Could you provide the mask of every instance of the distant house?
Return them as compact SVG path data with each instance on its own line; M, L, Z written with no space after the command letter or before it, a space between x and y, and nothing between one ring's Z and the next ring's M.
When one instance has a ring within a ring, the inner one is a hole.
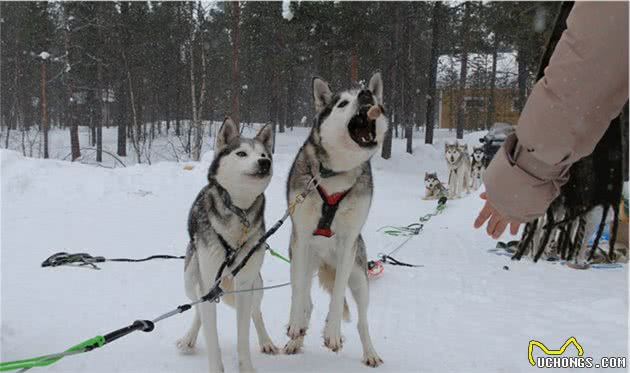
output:
M457 124L457 102L463 94L464 116L465 129L475 130L485 128L487 121L509 123L515 125L519 119L520 113L518 109L517 101L518 97L516 89L504 88L495 88L495 94L494 113L493 117L489 117L489 108L490 88L467 88L463 90L458 88L454 89L442 90L439 103L439 128L456 128Z
M466 87L461 88L459 80L461 64L458 56L444 55L440 57L438 64L438 79L437 83L439 95L438 105L438 128L457 128L457 108L458 102L462 103L464 111L464 128L469 130L484 129L489 124L500 122L516 124L520 115L518 101L518 93L517 84L518 68L515 53L498 53L496 79L494 93L494 109L491 113L490 102L491 93L490 84L490 78L492 66L492 55L469 53L467 81Z

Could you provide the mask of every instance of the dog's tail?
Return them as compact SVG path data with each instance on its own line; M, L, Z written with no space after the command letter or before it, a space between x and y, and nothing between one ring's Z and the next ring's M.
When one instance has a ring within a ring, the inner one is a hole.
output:
M320 265L318 275L320 286L324 289L331 295L333 290L335 279L335 269L325 264ZM350 321L350 313L348 304L346 298L344 296L343 320L347 322Z

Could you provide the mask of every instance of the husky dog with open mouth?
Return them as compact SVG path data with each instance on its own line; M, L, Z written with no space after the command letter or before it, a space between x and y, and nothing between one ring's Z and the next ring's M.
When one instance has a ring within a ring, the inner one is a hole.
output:
M233 264L240 263L250 247L258 241L265 231L264 213L265 203L264 191L270 182L272 171L273 126L268 124L261 128L254 139L240 138L238 125L227 117L216 138L215 156L208 173L208 183L200 192L193 203L188 220L188 230L190 238L185 260L185 285L187 297L195 301L209 291L222 264L226 258L233 258ZM250 318L253 319L262 352L274 354L278 351L266 331L261 314L262 291L246 291L235 294L226 294L221 300L237 309L237 346L240 371L253 371L249 342ZM176 343L182 352L190 352L194 347L200 327L203 327L210 368L210 372L222 372L223 368L217 330L216 302L204 302L196 306L195 320L186 335ZM225 291L257 289L262 287L261 269L265 249L260 247L234 279L224 279L221 286Z
M467 144L462 145L458 144L451 144L445 143L445 159L446 159L449 172L448 187L450 198L461 198L466 193L470 193L471 166L470 157L467 150Z
M380 365L382 361L374 349L368 329L367 312L369 292L368 288L366 248L361 235L361 230L366 220L372 199L373 185L370 159L379 149L388 125L382 105L383 84L380 73L376 73L371 78L367 89L346 90L334 95L326 82L318 78L313 79L313 91L316 113L311 133L297 155L288 177L287 200L292 201L315 179L318 183L316 188L291 215L292 229L290 244L292 297L289 323L287 333L290 339L285 348L285 353L294 354L301 350L312 312L311 289L313 275L317 270L321 286L332 294L323 334L325 346L336 353L342 349L341 320L349 316L344 294L348 286L357 304L358 314L358 329L363 349L363 363L373 367Z

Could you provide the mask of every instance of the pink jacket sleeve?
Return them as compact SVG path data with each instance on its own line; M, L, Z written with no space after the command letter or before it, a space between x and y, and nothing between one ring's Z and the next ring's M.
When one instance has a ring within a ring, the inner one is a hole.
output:
M558 196L561 186L567 181L570 166L579 159L590 154L603 135L612 119L620 113L628 97L628 2L576 2L567 20L567 28L559 41L546 69L544 78L536 83L521 114L515 135L509 138L490 164L484 176L484 181L489 202L503 215L525 222L543 215L551 202Z

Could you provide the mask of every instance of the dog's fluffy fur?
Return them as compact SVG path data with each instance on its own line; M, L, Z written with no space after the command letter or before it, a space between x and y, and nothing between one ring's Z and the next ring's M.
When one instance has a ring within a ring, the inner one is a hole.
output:
M483 174L486 168L485 165L485 155L483 147L473 147L471 169L472 186L472 190L478 190L482 183Z
M424 185L425 183L425 196L422 198L426 200L438 199L448 194L447 190L439 179L436 172L432 173L425 172Z
M315 235L322 212L323 201L317 191L310 193L299 207L291 214L292 228L290 247L292 295L290 318L287 333L290 339L285 348L285 353L294 354L301 350L313 307L310 294L313 275L318 269L321 285L331 293L331 301L323 334L325 347L336 352L342 349L341 322L344 313L345 291L348 285L357 304L358 314L358 328L363 350L363 363L375 367L382 363L372 344L368 329L367 310L369 293L368 289L366 247L360 233L368 214L373 192L373 186L370 160L380 147L387 125L387 120L383 114L373 120L368 119L367 110L373 105L381 105L383 88L380 73L376 73L371 79L367 90L348 90L334 95L326 82L318 78L313 80L313 93L317 112L311 133L296 157L289 175L287 189L287 200L291 201L304 190L313 176L320 176L320 184L329 195L348 191L339 204L330 228L334 234L330 237Z
M264 126L253 139L240 138L238 125L228 118L223 124L217 136L214 159L208 172L208 184L200 192L195 200L189 213L188 228L190 239L185 261L185 283L186 293L191 300L197 300L208 292L225 257L226 251L221 241L220 236L233 248L238 250L235 263L240 262L248 250L265 232L264 212L265 202L264 192L271 178L271 152L273 140L273 128L271 124ZM261 311L262 291L238 293L234 296L224 296L221 300L237 309L238 356L240 371L253 371L250 353L249 339L250 317L254 322L262 351L273 354L278 351L268 335L263 322ZM186 335L176 343L183 352L189 352L193 349L200 328L202 326L206 342L210 372L222 372L223 368L217 332L216 303L205 302L196 306L195 320ZM260 247L235 278L223 281L221 286L225 291L258 288L263 287L260 273L265 249ZM249 229L244 238L242 228L245 221L249 224Z
M449 198L460 198L465 194L470 193L471 166L470 157L467 151L467 144L462 145L458 144L451 144L445 143L445 158L447 162L449 173L448 187L449 193Z

